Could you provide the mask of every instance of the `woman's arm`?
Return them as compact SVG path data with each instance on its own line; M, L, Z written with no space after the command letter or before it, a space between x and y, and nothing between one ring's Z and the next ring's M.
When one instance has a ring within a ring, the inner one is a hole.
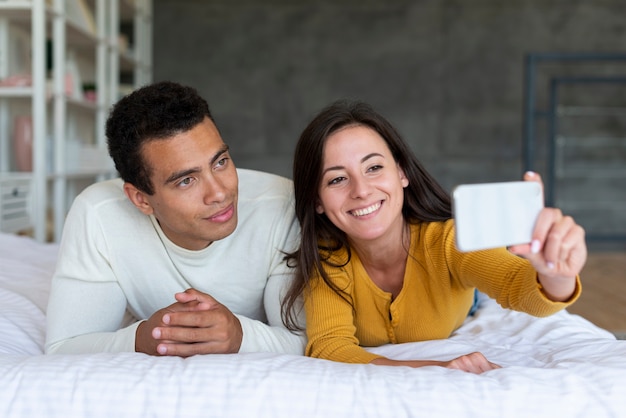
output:
M378 358L371 361L371 364L393 366L405 366L414 367L437 366L479 374L487 371L502 368L499 365L489 362L482 353L477 352L473 352L448 361L420 360L392 360L385 358Z
M318 277L311 281L311 286L305 293L304 302L306 318L306 329L308 340L306 351L307 356L348 363L359 363L366 364L381 356L369 352L360 346L356 334L352 305Z

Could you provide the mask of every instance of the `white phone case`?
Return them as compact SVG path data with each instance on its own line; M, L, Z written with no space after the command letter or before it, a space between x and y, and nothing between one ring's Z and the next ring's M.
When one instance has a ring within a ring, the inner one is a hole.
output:
M537 217L543 206L543 195L541 185L535 182L516 181L512 182L469 184L457 186L453 192L453 205L456 233L456 244L458 249L465 252L527 243L531 241L533 231Z

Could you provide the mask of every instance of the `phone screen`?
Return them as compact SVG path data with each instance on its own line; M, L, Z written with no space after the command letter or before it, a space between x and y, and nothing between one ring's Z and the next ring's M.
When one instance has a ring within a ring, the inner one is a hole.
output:
M516 181L512 182L469 184L457 186L453 192L453 205L456 233L456 244L458 249L465 252L528 243L530 242L537 217L543 206L543 195L541 185L535 182Z

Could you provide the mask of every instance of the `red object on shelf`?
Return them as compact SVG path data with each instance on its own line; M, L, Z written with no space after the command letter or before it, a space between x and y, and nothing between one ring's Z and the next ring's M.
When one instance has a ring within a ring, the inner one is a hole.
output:
M17 171L32 171L32 159L33 137L33 133L32 118L29 116L16 116L14 123L13 143L16 167Z

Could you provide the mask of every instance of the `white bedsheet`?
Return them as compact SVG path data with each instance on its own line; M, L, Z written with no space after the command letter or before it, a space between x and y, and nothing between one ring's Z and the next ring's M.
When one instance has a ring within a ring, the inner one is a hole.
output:
M503 309L489 299L484 299L477 314L447 340L384 346L372 350L394 358L448 359L473 351L480 351L504 368L477 375L437 367L413 368L343 364L297 356L262 353L254 354L196 356L187 359L152 357L138 353L46 356L42 354L45 325L45 307L50 277L56 255L56 246L39 244L29 239L0 234L0 417L186 417L190 416L277 417L522 417L626 417L626 341L617 341L612 335L578 316L564 312L542 319Z

